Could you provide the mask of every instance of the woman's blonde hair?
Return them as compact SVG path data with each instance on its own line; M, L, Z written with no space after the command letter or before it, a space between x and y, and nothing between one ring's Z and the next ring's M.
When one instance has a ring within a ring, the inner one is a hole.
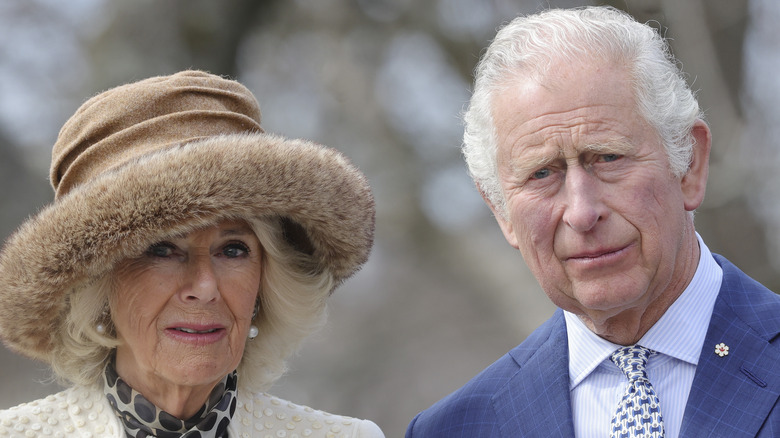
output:
M285 239L282 218L274 216L249 221L264 251L258 311L253 323L259 330L258 337L247 342L238 370L240 385L254 391L264 391L286 372L286 360L298 349L305 338L322 327L326 318L326 300L334 286L334 280L329 271L320 269L308 255L294 249ZM49 360L56 378L63 384L93 385L99 383L104 368L118 344L108 310L110 297L114 290L113 272L76 289L69 295L64 330L52 335L59 338ZM101 323L106 329L102 334L95 328Z

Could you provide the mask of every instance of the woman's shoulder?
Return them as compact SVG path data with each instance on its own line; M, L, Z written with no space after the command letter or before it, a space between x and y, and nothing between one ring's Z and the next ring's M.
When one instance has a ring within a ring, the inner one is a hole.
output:
M240 390L236 408L236 412L231 424L239 432L235 436L251 436L285 431L287 436L318 437L384 438L384 434L376 424L371 421L333 414L290 402L265 393L251 394L247 397L242 397Z
M115 436L118 424L110 409L101 391L92 388L80 387L73 387L38 400L21 404L6 410L0 410L0 437L34 437L41 436L52 437L85 436Z

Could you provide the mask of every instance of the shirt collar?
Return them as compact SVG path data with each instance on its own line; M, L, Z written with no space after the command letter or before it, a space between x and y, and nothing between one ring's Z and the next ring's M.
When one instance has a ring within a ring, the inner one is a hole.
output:
M722 270L697 232L700 254L698 265L693 278L681 295L670 307L654 326L640 339L639 344L662 354L696 365L702 347L713 309L722 281ZM586 327L579 317L568 311L564 311L568 337L570 388L574 388L588 376L620 346L612 343L598 336Z

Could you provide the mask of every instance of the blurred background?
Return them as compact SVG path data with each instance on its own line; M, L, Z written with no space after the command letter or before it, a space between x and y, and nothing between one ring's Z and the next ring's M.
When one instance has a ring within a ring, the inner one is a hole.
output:
M334 294L327 328L306 343L272 393L318 409L375 420L390 437L402 436L407 423L419 411L455 389L521 341L554 310L517 253L506 242L468 177L459 152L462 131L459 116L469 99L473 68L498 26L516 16L548 8L610 3L661 29L684 67L712 126L714 141L707 199L695 218L698 230L713 251L726 255L745 271L774 290L780 290L780 182L780 157L776 152L780 135L780 32L780 3L773 0L634 0L619 1L453 0L133 0L2 0L0 10L0 239L53 198L47 179L51 147L61 126L85 99L105 89L139 79L194 67L234 78L251 88L261 104L264 129L290 137L302 137L340 149L368 175L377 201L376 244L367 266ZM57 391L44 365L24 359L0 347L0 410Z

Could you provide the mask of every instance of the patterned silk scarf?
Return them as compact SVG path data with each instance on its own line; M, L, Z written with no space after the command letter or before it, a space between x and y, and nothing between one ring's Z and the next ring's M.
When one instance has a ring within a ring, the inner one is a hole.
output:
M133 389L118 376L112 361L106 368L105 373L104 392L111 406L123 424L128 438L145 438L149 437L168 438L228 438L227 429L236 408L236 399L237 375L235 371L228 375L214 388L204 406L193 416L186 420L181 420L156 407L142 395Z

